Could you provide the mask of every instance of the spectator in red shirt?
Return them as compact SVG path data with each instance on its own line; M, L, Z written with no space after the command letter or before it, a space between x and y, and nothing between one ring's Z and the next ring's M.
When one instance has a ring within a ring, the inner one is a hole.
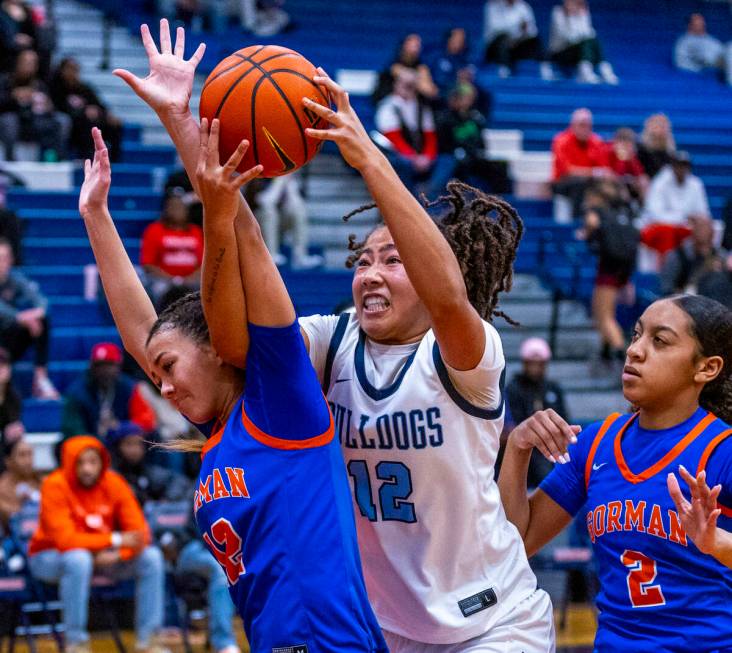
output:
M381 143L391 163L407 187L414 193L425 192L429 197L451 177L455 164L453 155L438 156L438 143L434 117L430 107L421 101L417 92L417 72L403 68L395 79L393 92L382 100L377 107L375 121L378 132L385 137Z
M140 261L144 271L146 288L159 311L179 297L200 287L200 270L203 258L203 233L200 227L190 223L187 208L181 196L174 192L165 197L160 220L148 226L143 234Z
M636 136L631 128L621 128L616 131L612 142L607 144L607 162L610 169L617 177L619 182L626 184L632 196L642 201L649 183L649 179L638 157L636 147Z
M552 145L553 161L552 189L555 194L566 196L572 203L573 214L575 218L580 216L585 191L594 178L607 176L612 174L608 166L606 147L601 138L592 132L593 118L591 111L581 107L573 112L568 128L554 137Z

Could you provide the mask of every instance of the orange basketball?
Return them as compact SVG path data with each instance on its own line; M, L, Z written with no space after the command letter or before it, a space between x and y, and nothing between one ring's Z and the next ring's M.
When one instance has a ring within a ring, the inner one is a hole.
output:
M317 69L299 53L285 47L256 45L241 49L220 62L207 78L201 93L199 113L211 122L214 118L220 119L220 160L223 165L243 139L249 140L250 146L238 169L240 173L260 163L264 168L262 177L274 177L290 173L304 165L317 153L323 142L306 136L305 127L327 128L328 123L303 106L302 98L307 97L325 106L329 106L328 93L312 81Z

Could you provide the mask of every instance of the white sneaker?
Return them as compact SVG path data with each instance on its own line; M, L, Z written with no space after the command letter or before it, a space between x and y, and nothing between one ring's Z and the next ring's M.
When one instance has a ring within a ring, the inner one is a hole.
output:
M322 266L324 262L324 257L317 255L307 255L293 256L292 264L292 268L298 270L312 269L313 268Z
M581 83L597 84L601 81L594 71L591 63L587 61L581 61L578 66L577 80Z
M598 70L603 81L608 84L612 85L616 85L620 82L614 71L611 64L606 61L602 61L598 66Z
M550 63L545 61L540 63L540 75L542 80L547 81L554 81L555 77L553 69Z
M35 377L33 384L33 396L38 399L43 400L56 400L60 399L60 395L52 382L48 376L41 376L39 375Z
M505 79L511 76L511 71L509 67L504 65L500 65L498 68L498 76L503 79Z

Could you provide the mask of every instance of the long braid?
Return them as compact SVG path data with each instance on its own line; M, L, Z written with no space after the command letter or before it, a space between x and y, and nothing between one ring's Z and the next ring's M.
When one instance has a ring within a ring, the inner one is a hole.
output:
M482 318L491 321L493 317L501 317L513 326L518 324L497 307L499 293L510 290L513 282L513 267L518 246L523 233L523 222L513 207L502 199L485 193L459 181L452 181L447 184L447 194L432 202L421 199L426 210L443 206L447 209L434 219L436 225L449 244L459 263L469 299ZM356 235L350 235L348 248L351 252L346 262L347 267L353 267L358 259L365 242L357 240ZM376 204L367 204L344 216L344 220L364 211L375 208Z

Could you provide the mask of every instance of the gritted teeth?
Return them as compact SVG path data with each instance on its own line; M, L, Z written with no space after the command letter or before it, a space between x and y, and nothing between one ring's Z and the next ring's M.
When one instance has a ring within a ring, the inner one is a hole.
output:
M363 305L364 309L369 312L376 312L385 310L389 307L390 303L388 300L381 296L372 295L364 298Z

